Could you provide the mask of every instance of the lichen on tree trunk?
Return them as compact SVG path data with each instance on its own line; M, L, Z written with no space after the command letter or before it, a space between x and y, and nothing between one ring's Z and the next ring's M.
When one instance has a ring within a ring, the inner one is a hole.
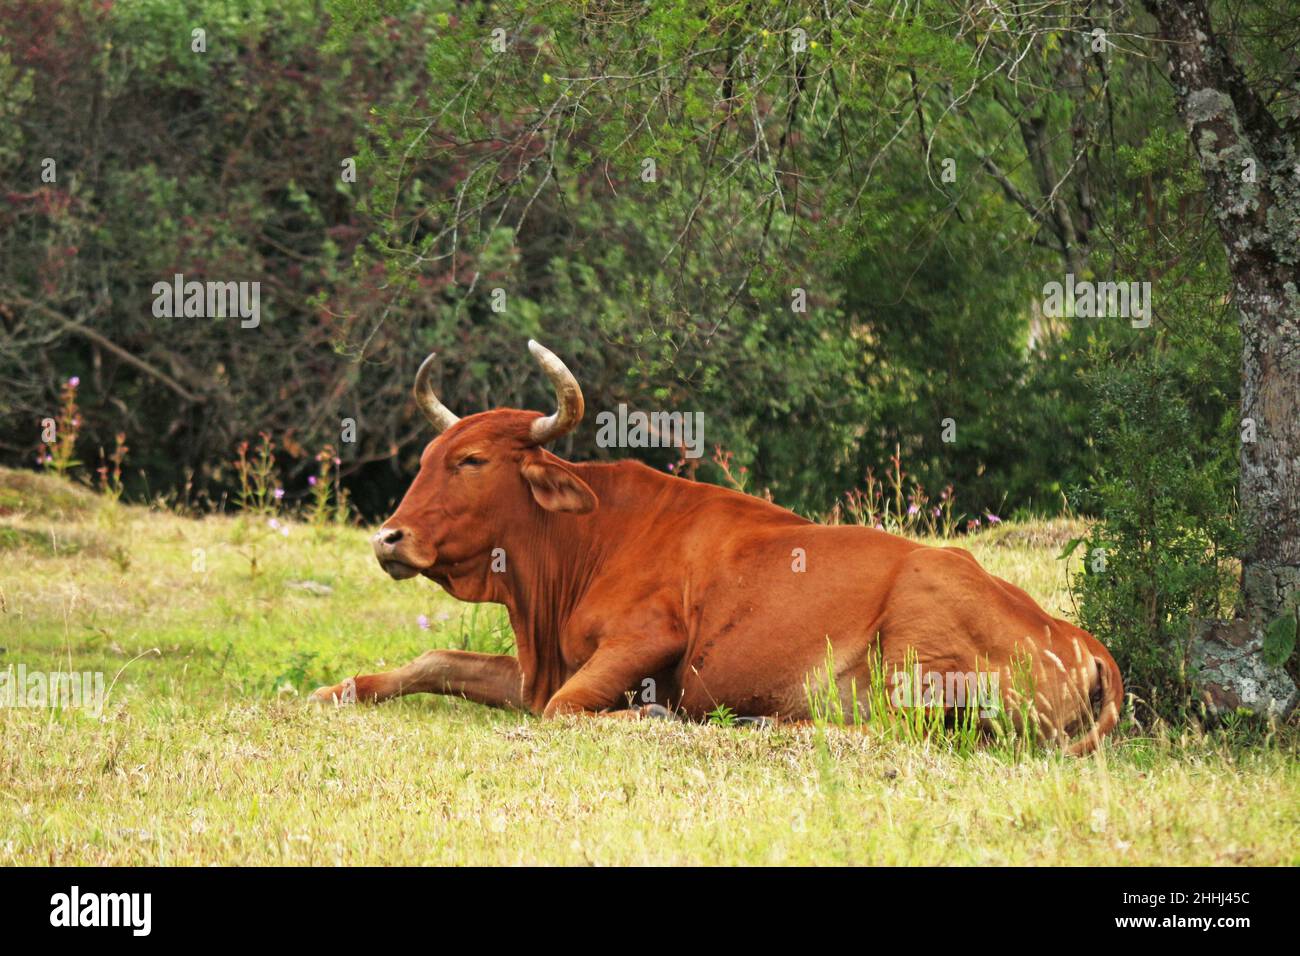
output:
M1158 22L1179 112L1187 126L1227 254L1243 336L1240 513L1248 543L1243 553L1240 613L1235 621L1207 623L1192 644L1192 661L1208 704L1218 710L1244 707L1258 713L1284 714L1296 705L1297 691L1293 674L1280 662L1294 643L1300 588L1300 160L1296 148L1214 32L1205 1L1147 0L1146 5Z

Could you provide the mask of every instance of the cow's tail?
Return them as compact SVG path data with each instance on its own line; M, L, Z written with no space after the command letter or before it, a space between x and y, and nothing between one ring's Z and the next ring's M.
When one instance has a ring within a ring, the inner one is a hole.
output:
M1092 752L1100 745L1101 739L1117 725L1123 705L1124 694L1122 678L1119 669L1112 656L1098 644L1101 654L1093 654L1095 666L1095 677L1088 695L1091 713L1091 726L1085 735L1069 745L1066 752L1073 756L1082 756Z

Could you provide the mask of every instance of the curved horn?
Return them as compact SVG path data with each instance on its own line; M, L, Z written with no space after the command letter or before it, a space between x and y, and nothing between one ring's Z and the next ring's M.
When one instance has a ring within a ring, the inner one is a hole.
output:
M442 432L461 419L445 407L437 397L428 381L436 358L436 353L431 353L423 362L417 372L413 389L413 396L421 410L438 432Z
M541 445L567 434L579 424L584 412L584 402L580 387L575 377L557 356L534 340L529 340L528 349L541 366L554 387L557 395L557 412L532 421L529 438L536 444Z

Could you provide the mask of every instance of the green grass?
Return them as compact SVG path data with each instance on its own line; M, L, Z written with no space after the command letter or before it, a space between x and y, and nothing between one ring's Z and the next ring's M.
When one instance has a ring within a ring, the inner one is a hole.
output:
M554 722L429 696L340 710L303 704L310 689L354 673L396 667L433 645L508 650L510 633L498 609L459 604L425 581L391 582L373 563L364 531L292 524L288 538L226 517L193 518L90 502L52 479L0 471L0 501L20 502L0 515L0 667L103 672L112 689L102 716L72 709L0 708L0 864L730 863L1293 864L1300 862L1300 775L1293 732L1272 735L1126 730L1094 758L1026 755L985 748L963 756L947 741L810 726L755 730L729 726L569 719ZM1079 530L1064 521L998 528L969 542L984 566L1023 585L1055 612L1070 613L1059 546ZM328 595L301 588L303 580L328 586ZM248 572L255 541L260 574Z

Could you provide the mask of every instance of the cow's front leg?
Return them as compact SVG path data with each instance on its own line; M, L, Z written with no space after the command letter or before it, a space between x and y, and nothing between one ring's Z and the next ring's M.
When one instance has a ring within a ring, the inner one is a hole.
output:
M507 655L495 655L453 650L431 650L401 668L387 672L350 678L337 685L319 688L310 696L313 701L347 703L358 701L375 702L407 694L424 692L459 696L491 706L523 709L522 696L522 675L517 658Z
M601 645L593 655L551 698L543 712L546 717L570 714L613 716L629 719L648 717L670 717L672 712L657 704L627 708L619 706L626 703L626 694L639 686L645 678L663 671L677 660L681 652L676 646L647 640L623 640Z

